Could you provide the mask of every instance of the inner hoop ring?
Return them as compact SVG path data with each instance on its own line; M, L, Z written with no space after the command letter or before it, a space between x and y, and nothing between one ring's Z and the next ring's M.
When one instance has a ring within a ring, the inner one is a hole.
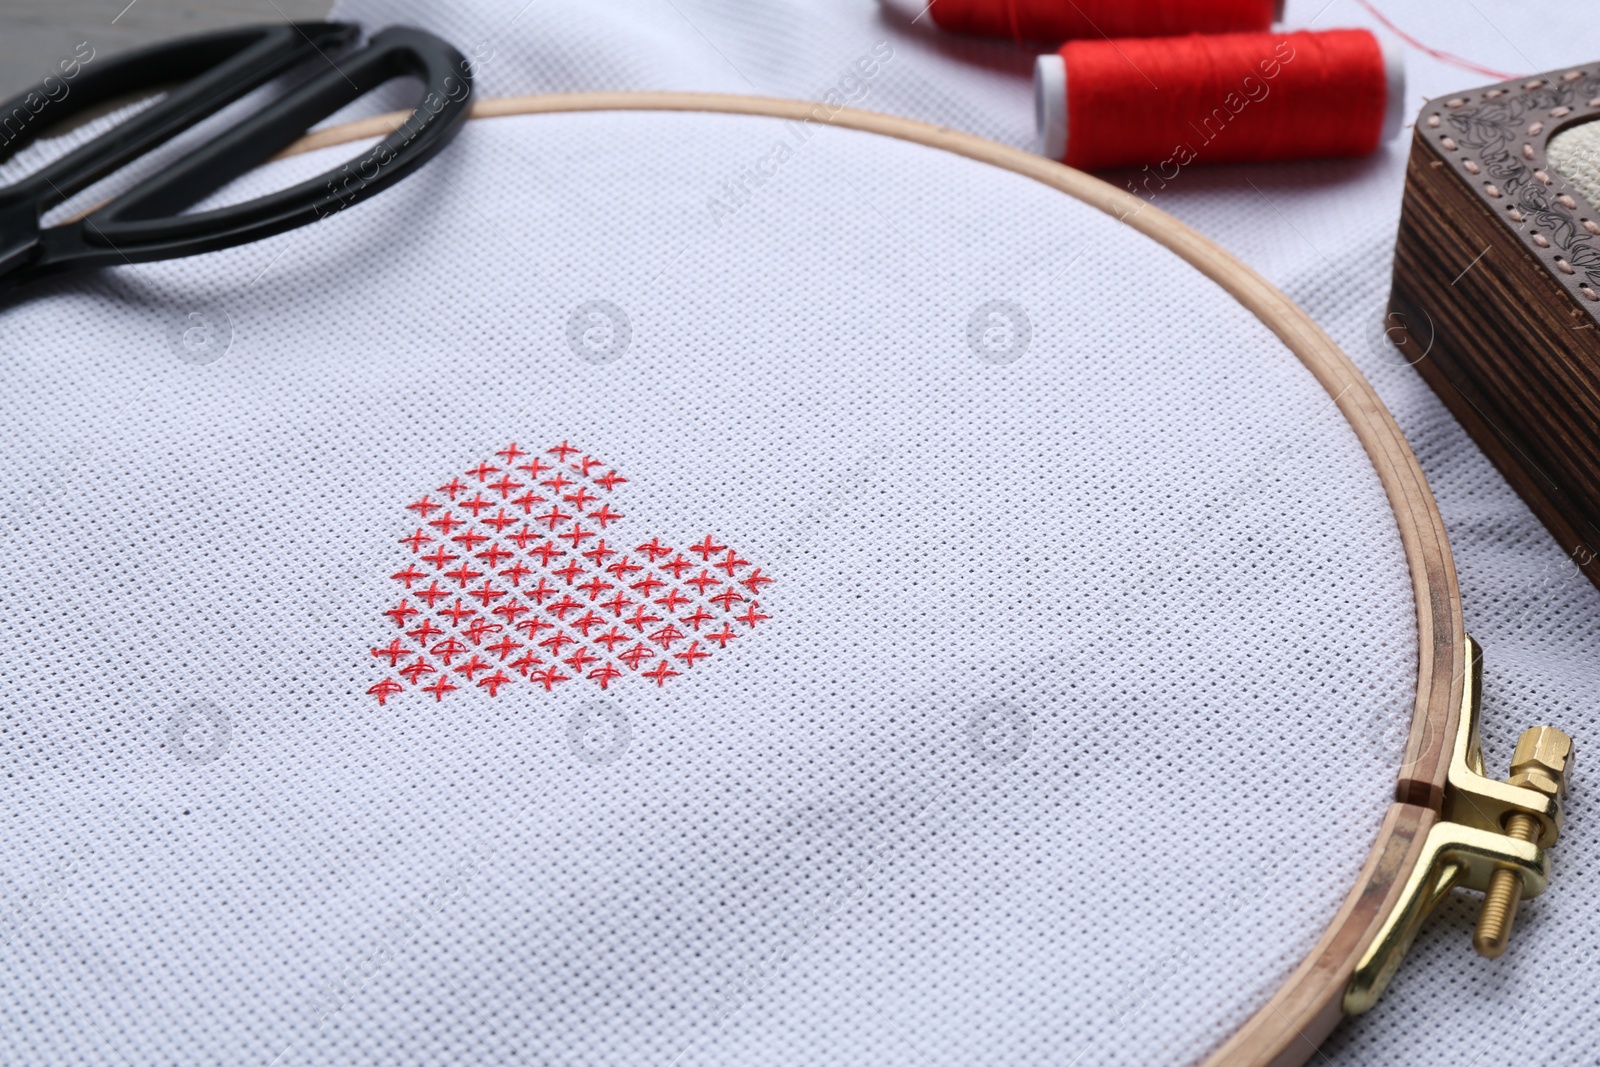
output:
M1440 514L1417 459L1389 411L1354 364L1310 316L1273 285L1219 245L1149 203L1081 171L984 138L896 116L793 99L688 92L599 92L499 97L474 102L471 119L570 112L658 111L725 113L824 123L891 137L963 156L1025 176L1101 211L1159 243L1211 280L1269 328L1317 379L1359 439L1384 488L1400 534L1414 589L1418 643L1418 678L1413 717L1394 797L1358 878L1318 942L1282 986L1203 1063L1294 1066L1307 1060L1342 1017L1341 1000L1358 960L1396 904L1439 812L1465 681L1464 624L1454 564ZM310 133L284 151L283 157L383 135L399 127L411 113L394 112Z

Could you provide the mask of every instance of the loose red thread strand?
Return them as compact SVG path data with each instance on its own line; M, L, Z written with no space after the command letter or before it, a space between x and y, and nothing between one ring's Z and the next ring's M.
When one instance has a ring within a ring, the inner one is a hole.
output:
M1400 28L1368 0L1355 0L1371 14L1387 29L1397 37L1412 47L1442 62L1466 71L1483 75L1499 81L1511 80L1522 75L1499 71L1479 64L1450 52L1429 46Z
M683 673L668 658L688 670L712 654L675 622L699 634L702 624L720 619L694 598L583 525L587 520L603 529L626 516L570 472L608 493L628 480L565 441L545 452L556 461L549 464L512 444L494 454L508 466L538 481L574 510L543 515L548 532L534 530L478 491L466 498L476 483L506 500L526 485L485 460L438 488L443 500L426 496L405 506L429 526L397 540L410 551L411 561L391 576L408 594L384 614L407 636L370 650L374 658L436 701L465 686L483 689L492 697L519 678L545 690L583 676L603 689L625 673L606 660L609 655L658 686ZM702 567L698 578L683 578L699 566L656 537L633 550L661 573L701 594L724 583ZM710 535L687 550L754 593L773 580ZM752 600L743 615L732 610L747 599L737 593L723 596L722 630L704 634L721 649L739 635L732 622L751 628L767 618ZM386 676L367 690L381 705L406 687ZM531 517L533 502L549 502L530 493L512 501ZM617 587L621 581L649 602L619 592L608 601L599 598ZM468 553L492 574L462 560ZM441 587L438 578L447 579L455 588ZM536 611L546 617L520 618ZM617 654L617 644L633 646Z
M1020 43L1028 41L1054 43L1077 38L1131 37L1158 37L1184 34L1262 31L1271 27L1276 0L934 0L930 13L936 25L947 31L981 36L1010 38Z
M1163 181L1190 163L1250 162L1368 154L1379 144L1387 93L1383 58L1377 40L1365 29L1275 34L1227 34L1155 40L1070 41L1059 50L1067 71L1067 164L1086 169L1155 163Z

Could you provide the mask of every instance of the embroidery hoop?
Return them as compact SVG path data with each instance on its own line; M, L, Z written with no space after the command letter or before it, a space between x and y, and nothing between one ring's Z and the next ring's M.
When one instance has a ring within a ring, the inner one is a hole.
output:
M1273 285L1219 245L1149 203L1086 173L984 138L896 116L848 108L834 109L804 100L689 92L607 92L500 97L475 102L470 118L599 111L666 111L720 113L828 123L947 151L1030 178L1113 217L1164 246L1228 293L1280 339L1321 384L1362 444L1384 488L1399 531L1414 589L1418 640L1418 674L1413 716L1394 797L1359 875L1330 924L1287 980L1204 1063L1297 1065L1308 1059L1343 1016L1342 1000L1358 962L1400 902L1403 889L1422 855L1429 830L1439 819L1470 663L1453 560L1439 511L1417 459L1393 417L1360 371L1313 319ZM281 154L287 156L388 134L411 113L394 112L315 131Z

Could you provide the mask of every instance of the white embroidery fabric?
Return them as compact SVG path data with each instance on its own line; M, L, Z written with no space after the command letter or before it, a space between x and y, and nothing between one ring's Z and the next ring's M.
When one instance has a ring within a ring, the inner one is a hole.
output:
M4 1055L9 1062L167 1062L1188 1062L1217 1044L1279 983L1329 920L1366 853L1398 755L1415 673L1411 591L1388 507L1359 445L1310 377L1264 328L1176 258L1090 209L994 168L866 134L722 115L578 114L480 121L414 179L319 226L231 252L44 285L0 315L6 362L7 831L3 839ZM619 528L683 545L712 532L771 575L763 625L659 689L632 672L603 692L587 681L373 698L406 564L412 502L508 445L546 449L565 438L622 472ZM1394 407L1435 483L1459 558L1471 626L1489 648L1489 745L1503 760L1518 727L1549 718L1584 736L1595 597L1411 372L1375 340L1403 155L1369 161L1193 172L1159 201L1265 269L1341 340ZM942 42L880 22L873 8L664 4L453 9L355 3L340 15L434 26L464 47L495 34L482 91L686 87L820 96L831 85L862 103L1023 141L1030 111L1007 46ZM1334 1058L1435 1061L1441 1048L1476 1055L1551 990L1553 961L1592 968L1579 882L1586 849L1580 781L1552 895L1525 907L1513 953L1496 965L1469 955L1467 901L1446 906L1383 1004L1332 1042ZM627 349L610 363L584 337L594 300L626 315ZM345 150L268 167L230 198L314 174ZM1552 1007L1530 1025L1578 1057L1583 1027Z

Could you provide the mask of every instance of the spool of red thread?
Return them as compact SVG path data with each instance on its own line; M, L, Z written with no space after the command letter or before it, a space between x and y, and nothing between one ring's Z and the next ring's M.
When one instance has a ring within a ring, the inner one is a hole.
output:
M1201 33L1210 34L1267 30L1276 17L1281 17L1282 0L932 0L929 12L937 26L949 32L1052 43L1081 38L1151 37Z
M1193 163L1259 162L1369 154L1398 130L1403 113L1404 65L1401 50L1364 29L1067 42L1058 53L1038 57L1035 73L1036 118L1042 154L1082 169L1151 165L1165 182Z

